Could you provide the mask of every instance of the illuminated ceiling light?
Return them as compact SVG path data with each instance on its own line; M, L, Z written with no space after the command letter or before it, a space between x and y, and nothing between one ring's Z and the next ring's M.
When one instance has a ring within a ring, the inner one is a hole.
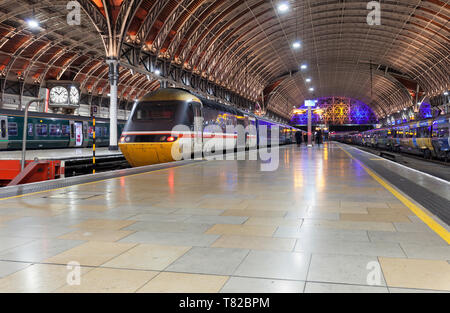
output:
M305 81L308 83L310 83L312 81L311 78L307 78Z
M444 92L444 96L447 96L448 94L448 92Z
M308 89L310 90L308 91L313 92L314 90L314 88L312 87Z
M301 70L306 70L308 68L307 64L303 64L300 66Z
M154 71L155 74L159 76L161 74L160 69L159 71L158 69Z
M277 7L277 9L280 13L284 13L288 11L289 9L289 4L286 2L280 2Z
M300 41L296 40L298 41L293 42L292 46L294 49L298 49L302 46L301 45Z
M28 20L27 19L27 23L29 27L33 29L37 29L39 26L39 22L34 18L32 18Z

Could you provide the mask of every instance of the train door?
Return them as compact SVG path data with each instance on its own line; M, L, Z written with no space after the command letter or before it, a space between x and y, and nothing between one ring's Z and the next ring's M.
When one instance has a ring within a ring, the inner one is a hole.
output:
M75 122L77 121L73 122L74 128L74 136L75 142L74 146L77 147L82 147L83 145L83 123L81 122Z
M5 116L0 116L0 150L6 150L8 146L8 133L7 128L8 130L8 124L7 117Z
M71 120L69 120L69 147L74 147L75 145L75 122Z
M258 143L257 141L258 137L257 126L257 121L255 117L253 117L249 116L248 119L249 133L247 134L248 138L247 142L247 146L249 149L252 148L256 148Z
M199 104L193 103L192 107L194 119L194 134L193 147L192 151L197 152L195 151L201 152L203 149L203 119L201 107Z
M84 121L83 123L82 121L82 126L83 138L82 147L87 147L89 142L89 138L88 133L89 123L88 121Z

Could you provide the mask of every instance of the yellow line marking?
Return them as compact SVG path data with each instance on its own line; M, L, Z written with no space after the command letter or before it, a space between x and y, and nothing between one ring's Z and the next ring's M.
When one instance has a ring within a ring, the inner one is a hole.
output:
M450 232L448 231L431 217L410 200L406 197L400 192L395 189L392 185L376 174L362 163L363 162L355 158L347 151L338 145L340 149L344 151L350 158L358 162L365 170L371 177L393 194L396 197L427 225L444 240L450 245Z
M67 186L58 188L46 190L20 195L3 198L0 198L0 201L5 200L20 198L33 195L49 192L52 192L72 187L77 186L84 186L103 182L111 180L114 180L124 178L132 177L142 175L149 174L162 171L167 170L183 167L191 165L195 165L199 162L194 162L196 163L184 164L178 166L165 168L147 172L128 175L105 179L87 183L77 184Z

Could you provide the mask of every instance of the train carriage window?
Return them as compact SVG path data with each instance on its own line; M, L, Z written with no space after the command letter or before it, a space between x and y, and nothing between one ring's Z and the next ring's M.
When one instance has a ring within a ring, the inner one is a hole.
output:
M103 134L105 137L109 137L109 131L108 127L104 127L104 131Z
M68 125L62 125L62 135L65 136L70 136L70 126Z
M47 130L48 128L46 124L36 124L36 134L37 136L41 136L46 137L48 134Z
M102 129L104 128L96 126L95 128L96 138L104 136L101 134L103 133Z
M7 134L6 133L6 122L5 120L1 120L0 125L0 129L1 137L4 138L5 138Z
M17 123L8 123L8 132L9 136L13 136L13 137L18 135L18 130Z
M444 127L437 130L437 137L442 138L450 137L448 136L450 135L449 132L450 131L449 127Z
M28 131L27 129L28 135L29 136L33 136L34 132L34 124L30 123L28 125L27 123Z
M57 137L61 136L60 125L54 124L50 124L49 127L49 135L52 136Z

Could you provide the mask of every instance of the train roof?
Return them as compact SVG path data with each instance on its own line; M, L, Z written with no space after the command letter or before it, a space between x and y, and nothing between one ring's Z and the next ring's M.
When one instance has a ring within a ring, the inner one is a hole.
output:
M247 112L229 105L222 104L210 99L208 99L196 93L186 89L180 88L160 88L144 96L139 101L158 100L163 100L167 101L174 100L181 100L190 101L195 100L195 101L203 103L203 105L214 109L238 115L247 115L255 118L261 120L291 128L298 129L290 125L274 121L265 117L261 117L250 112Z
M60 119L74 120L81 121L92 121L92 117L74 115L39 112L30 111L29 113L29 117L47 118ZM0 115L16 116L23 117L24 115L24 111L4 109L0 109ZM109 122L109 118L98 118L97 116L96 120L99 121L105 122ZM127 121L125 120L118 120L118 122L124 123Z
M148 93L139 99L140 103L142 101L183 101L196 102L201 103L202 101L195 95L187 90L179 88L160 88L156 90Z

